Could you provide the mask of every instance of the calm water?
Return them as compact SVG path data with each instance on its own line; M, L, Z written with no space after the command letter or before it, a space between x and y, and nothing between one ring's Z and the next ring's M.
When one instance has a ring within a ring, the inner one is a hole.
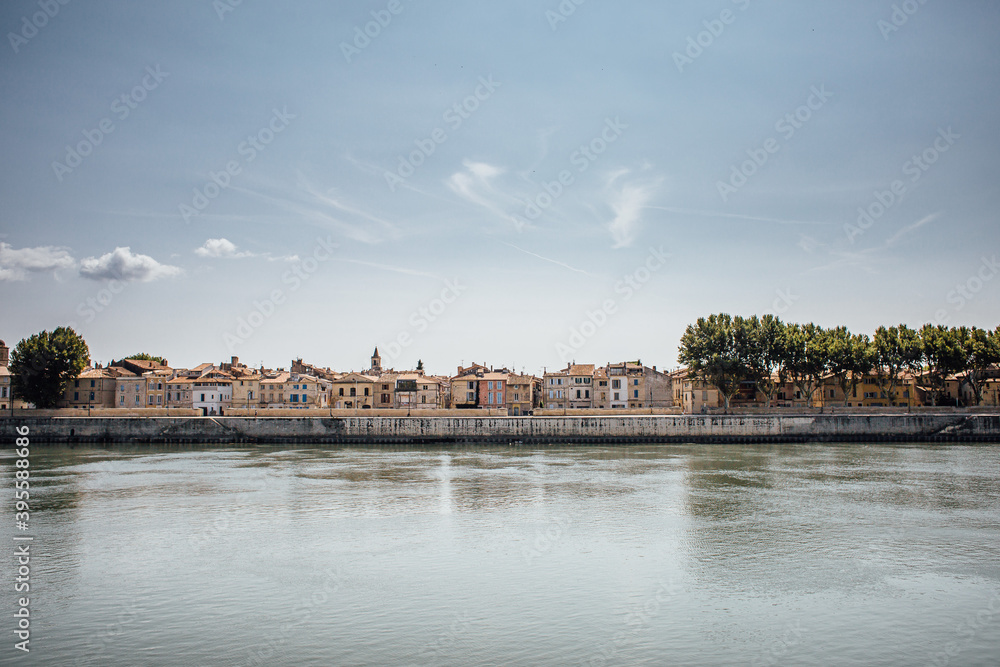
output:
M1000 446L705 446L620 448L407 450L345 450L310 448L86 450L32 449L32 653L13 650L13 527L3 541L0 663L49 665L1000 665ZM3 459L5 526L13 522L11 451Z

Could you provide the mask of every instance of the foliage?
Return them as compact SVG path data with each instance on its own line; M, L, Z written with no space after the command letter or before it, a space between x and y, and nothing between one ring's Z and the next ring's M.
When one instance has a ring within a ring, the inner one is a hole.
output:
M854 335L845 327L837 327L828 331L827 352L829 359L829 372L833 374L843 394L845 407L851 398L864 375L870 372L874 363L872 344L867 335Z
M158 363L162 365L166 365L166 361L163 357L159 356L153 356L147 353L140 353L125 357L124 359L134 360L141 361L150 361Z
M810 323L805 325L791 324L787 326L785 335L786 345L784 357L785 372L802 394L808 406L815 392L819 387L830 366L828 347L829 336L826 330L816 324Z
M731 398L738 393L742 382L748 375L747 368L737 356L736 327L742 326L743 319L738 317L738 323L734 326L733 318L727 314L714 314L706 318L699 318L695 324L688 326L681 340L678 360L689 367L690 376L704 381L716 387L722 395L725 409L729 409Z
M72 328L58 327L53 332L43 331L19 342L10 355L9 367L12 377L13 390L18 397L33 404L39 408L53 408L62 395L67 382L77 377L86 366L89 358L89 350L87 344Z
M921 363L923 352L919 335L904 324L891 327L879 327L876 331L873 340L873 355L876 380L885 399L890 402L895 401L895 389L903 372L919 373L922 369Z

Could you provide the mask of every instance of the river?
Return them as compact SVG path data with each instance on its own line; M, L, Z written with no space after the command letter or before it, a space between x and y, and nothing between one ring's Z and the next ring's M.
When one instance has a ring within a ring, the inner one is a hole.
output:
M0 663L31 665L994 665L1000 661L1000 446L848 445L650 445L633 447L349 449L311 447L77 449L31 448L30 654L15 650L15 554L13 452L5 449L2 463L7 533L3 541Z

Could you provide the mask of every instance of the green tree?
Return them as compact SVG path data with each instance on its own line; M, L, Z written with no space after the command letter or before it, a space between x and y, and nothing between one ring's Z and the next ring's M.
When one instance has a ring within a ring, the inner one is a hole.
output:
M873 363L871 343L867 335L854 335L845 327L837 327L828 331L828 338L827 353L829 360L829 372L833 374L844 396L844 405L846 406L864 375L871 371Z
M722 396L725 409L728 413L732 397L738 393L742 382L749 374L746 368L738 359L736 337L733 319L729 314L714 314L706 318L699 318L696 323L687 327L681 341L678 358L679 362L689 367L689 377L703 380L717 388Z
M876 330L873 342L873 356L876 379L884 398L891 403L895 400L895 390L904 372L920 373L922 366L923 350L919 335L903 323L896 327L880 327Z
M966 354L958 330L940 325L925 324L919 332L921 340L923 371L918 377L918 384L927 390L932 396L932 405L937 405L939 396L945 392L947 377L964 369L966 360Z
M805 325L793 324L786 325L785 373L803 395L807 406L811 403L813 395L819 387L828 371L830 364L828 349L829 336L826 330L816 324L810 323Z
M166 362L164 358L160 356L154 356L147 353L140 353L125 357L124 359L143 361L150 361L165 365Z
M769 409L780 385L784 384L784 363L787 353L785 326L778 317L768 314L760 318L753 316L745 321L746 336L744 345L745 349L740 355L748 371L748 378L754 381L757 389L765 398L765 407Z
M89 358L88 344L72 329L67 327L58 327L53 332L43 331L19 342L11 353L9 364L15 394L39 408L53 408L62 395L67 382L77 377L86 366Z
M973 391L975 404L980 405L982 401L983 385L989 370L1000 362L1000 327L994 332L974 327L968 329L961 327L956 333L963 346L965 361L963 369L964 373L963 384L968 384Z
M422 371L424 370L424 366L422 360L418 359L418 362L416 368L417 371Z

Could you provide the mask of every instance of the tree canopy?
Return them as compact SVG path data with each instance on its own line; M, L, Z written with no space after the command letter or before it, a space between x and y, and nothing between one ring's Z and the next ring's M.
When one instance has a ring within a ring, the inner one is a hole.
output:
M67 382L77 377L87 365L89 357L89 349L85 341L72 328L58 327L52 332L44 331L21 340L10 354L9 368L12 376L14 393L20 398L33 404L39 408L53 408L61 397Z

